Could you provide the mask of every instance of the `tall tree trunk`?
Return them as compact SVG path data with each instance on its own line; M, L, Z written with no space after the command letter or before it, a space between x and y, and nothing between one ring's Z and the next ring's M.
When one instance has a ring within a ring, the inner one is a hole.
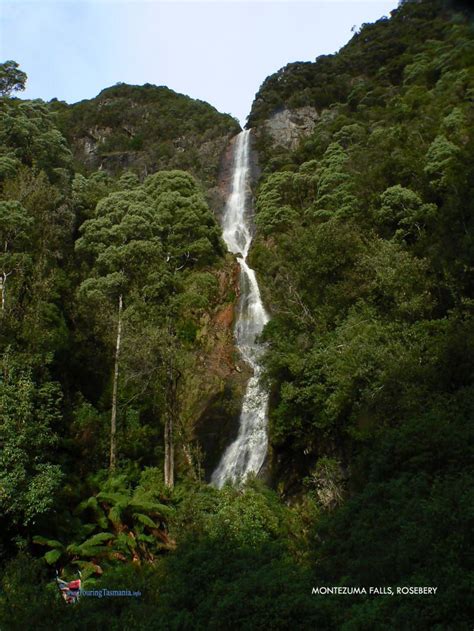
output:
M0 278L1 298L1 308L3 312L5 309L5 297L6 289L5 285L6 281L6 275L1 273Z
M6 285L7 279L11 272L2 272L0 275L0 280L1 302L1 310L4 311L6 306Z
M173 428L173 420L172 416L168 414L165 423L165 456L164 471L165 485L172 489L174 486L174 451Z
M175 454L174 437L175 424L178 418L178 409L179 405L178 396L178 389L181 373L175 365L173 356L169 358L168 371L168 380L166 396L165 442L165 452L164 473L165 485L172 489L174 485L174 458Z
M113 385L112 402L111 417L110 440L110 471L114 471L116 464L116 430L117 408L117 395L118 389L119 367L120 351L122 327L122 313L123 303L122 296L120 294L118 304L118 317L116 342Z

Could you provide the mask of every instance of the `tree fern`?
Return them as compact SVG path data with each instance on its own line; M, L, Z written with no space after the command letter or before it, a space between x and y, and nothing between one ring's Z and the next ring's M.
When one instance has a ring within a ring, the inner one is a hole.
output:
M63 550L61 549L55 548L45 553L44 558L48 564L52 565L53 564L57 562L63 554Z
M149 516L142 513L133 513L133 518L142 524L151 528L155 528L159 527L156 524Z

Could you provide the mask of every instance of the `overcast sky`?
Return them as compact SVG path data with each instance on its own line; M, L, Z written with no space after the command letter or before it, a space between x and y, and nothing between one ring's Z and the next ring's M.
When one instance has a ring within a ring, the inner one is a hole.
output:
M379 19L397 6L397 0L345 0L311 1L235 0L194 1L82 0L43 1L0 0L0 60L15 59L29 76L25 97L49 100L54 97L71 102L93 97L102 89L118 82L166 85L174 90L209 102L221 111L230 113L245 122L255 93L265 78L289 62L314 60L316 56L335 52L350 39L352 27Z

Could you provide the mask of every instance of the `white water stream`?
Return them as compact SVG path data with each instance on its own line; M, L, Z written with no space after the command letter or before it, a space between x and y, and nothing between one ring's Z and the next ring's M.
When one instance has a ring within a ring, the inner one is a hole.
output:
M230 252L237 254L240 266L240 289L241 293L236 316L235 332L236 344L243 358L253 368L253 375L248 381L241 411L238 436L227 448L218 466L211 476L211 482L220 489L227 479L233 482L245 479L249 473L257 473L263 465L268 446L267 423L268 394L259 383L261 372L260 359L263 348L255 341L270 318L264 308L255 274L246 261L252 238L249 213L250 187L250 130L245 130L237 136L234 148L234 167L231 190L222 218L223 237Z

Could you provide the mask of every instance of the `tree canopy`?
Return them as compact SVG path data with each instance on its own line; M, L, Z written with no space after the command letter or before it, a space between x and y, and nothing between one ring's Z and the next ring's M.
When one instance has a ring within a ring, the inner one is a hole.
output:
M27 76L19 67L18 63L12 60L8 60L0 64L0 96L9 97L11 93L25 90L25 87Z

